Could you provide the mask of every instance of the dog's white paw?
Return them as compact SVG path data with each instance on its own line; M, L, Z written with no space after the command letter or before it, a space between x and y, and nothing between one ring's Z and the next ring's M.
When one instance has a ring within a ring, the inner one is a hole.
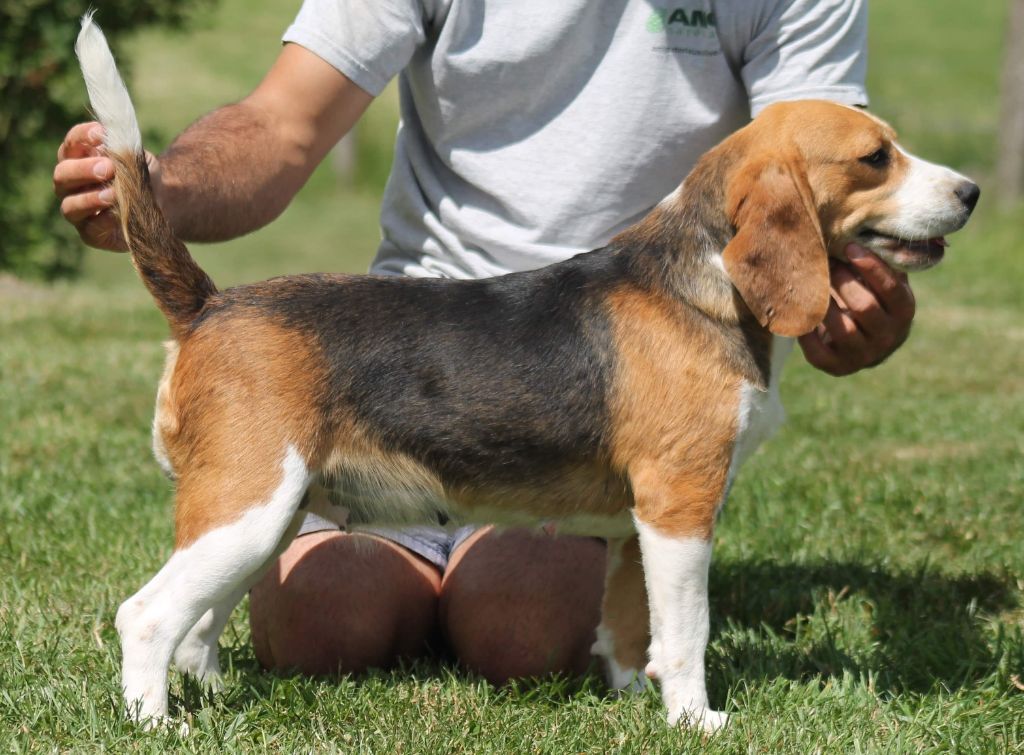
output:
M148 717L141 721L141 727L145 732L158 731L175 731L179 737L186 737L190 735L191 731L189 724L184 721L177 722L170 716L165 715L161 716L154 716Z
M638 668L622 668L612 659L606 659L606 681L611 688L622 692L639 692L646 689L648 682L644 675Z
M217 693L223 691L225 685L222 674L219 672L207 672L204 676L200 677L200 681L212 692Z
M176 669L184 674L189 674L198 680L205 686L216 692L223 688L223 681L220 671L217 644L205 641L194 633L188 633L176 649L173 656L173 662Z
M723 712L712 710L708 708L699 708L695 709L684 709L669 712L668 719L669 726L681 725L701 729L708 733L714 733L726 725L729 719L729 715Z

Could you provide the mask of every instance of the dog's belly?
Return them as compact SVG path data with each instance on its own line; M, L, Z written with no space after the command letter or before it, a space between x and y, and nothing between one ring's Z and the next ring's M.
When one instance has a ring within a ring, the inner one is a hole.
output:
M356 524L419 525L443 522L493 524L508 526L532 526L542 523L556 523L559 532L606 537L625 536L633 532L631 489L623 478L598 465L579 465L518 484L447 486L432 472L408 457L391 456L369 459L351 458L335 460L329 473L322 475L306 501L307 509L327 518Z
M400 454L365 456L355 455L342 456L333 460L326 471L321 473L318 483L322 493L319 499L311 496L309 509L327 518L361 524L413 525L436 524L451 517L451 505L444 493L443 485L434 474L411 458Z
M506 527L532 527L542 523L555 525L558 535L576 535L606 538L617 538L626 537L636 532L631 510L626 509L617 514L598 514L578 513L559 516L545 517L506 508L478 507L464 511L458 510L456 514L460 521L478 524L494 524Z

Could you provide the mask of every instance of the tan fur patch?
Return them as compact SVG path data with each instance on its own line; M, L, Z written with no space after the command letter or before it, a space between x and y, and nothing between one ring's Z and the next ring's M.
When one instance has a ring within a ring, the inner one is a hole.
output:
M604 596L602 602L602 625L611 633L613 657L620 668L642 671L647 663L647 648L650 638L648 602L638 537L635 536L619 542L609 541L609 568L606 575ZM613 550L617 547L618 553L613 562Z
M448 495L457 508L475 521L481 520L481 512L486 512L485 518L503 523L516 524L539 520L557 520L574 516L583 516L614 519L624 514L633 503L629 485L623 477L610 470L607 465L596 461L592 464L567 467L542 480L524 480L523 486L468 486L448 490Z
M325 482L332 489L332 500L357 512L363 519L391 523L426 523L445 497L442 483L435 474L410 456L383 448L373 435L345 413L343 407L332 407L336 428L331 442L332 446L322 466ZM357 500L346 500L346 494L358 494Z
M667 298L624 287L608 297L617 347L616 370L612 401L614 466L627 470L633 487L637 517L668 535L710 538L716 510L722 500L736 431L741 379L726 367L727 359L720 341L700 326L693 315Z
M525 480L521 486L468 485L447 489L433 472L411 457L385 449L373 438L373 434L354 421L347 421L335 435L335 444L323 465L324 474L337 493L335 499L340 505L357 505L363 517L389 523L422 522L438 507L449 505L462 520L511 525L526 525L546 520L560 520L578 516L609 520L609 529L617 529L612 521L624 517L632 505L631 491L625 479L599 462L564 469L541 480ZM344 499L346 481L361 489L363 499L351 502Z
M311 467L321 453L323 421L316 406L314 387L326 368L311 338L255 316L231 316L218 321L216 327L203 327L180 343L176 359L172 348L168 358L169 380L162 381L156 428L171 465L179 475L176 500L176 548L185 547L205 532L238 519L248 508L266 502L280 482L281 464L288 445L293 445Z

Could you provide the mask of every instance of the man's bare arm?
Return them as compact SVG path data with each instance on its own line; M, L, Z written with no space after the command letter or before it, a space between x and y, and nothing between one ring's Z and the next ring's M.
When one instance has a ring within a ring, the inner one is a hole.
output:
M239 103L217 109L187 128L158 159L148 155L158 201L180 237L195 241L219 241L245 234L270 222L282 212L332 146L350 130L371 102L373 97L313 53L289 43L255 91ZM124 245L109 209L113 198L101 184L113 175L112 163L99 150L103 132L95 122L74 126L60 147L53 188L62 201L62 213L77 228L85 243L101 248L123 250Z

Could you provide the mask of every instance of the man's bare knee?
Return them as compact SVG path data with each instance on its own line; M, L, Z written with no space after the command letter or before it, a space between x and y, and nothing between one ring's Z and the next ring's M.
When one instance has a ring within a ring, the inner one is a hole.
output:
M583 674L590 665L590 649L598 621L603 587L604 545L590 538L560 538L518 531L482 535L455 554L443 581L440 606L442 628L454 653L465 667L498 685L514 678L541 676L550 673Z
M372 667L390 667L398 658L419 656L435 626L440 577L436 568L397 546L374 537L321 531L298 538L250 593L250 611L253 642L258 660L266 669L295 669L306 674L357 673Z

